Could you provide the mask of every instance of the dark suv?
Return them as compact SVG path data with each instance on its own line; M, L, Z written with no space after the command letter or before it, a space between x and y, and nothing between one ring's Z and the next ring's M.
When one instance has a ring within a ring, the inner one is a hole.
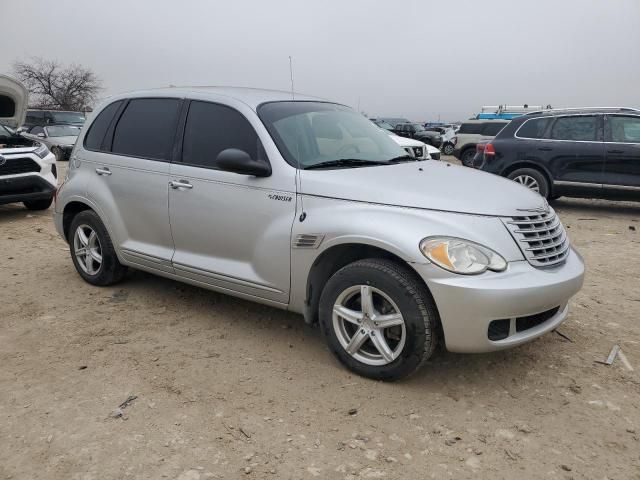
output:
M511 121L484 149L483 161L475 167L515 180L549 198L564 196L640 200L640 110L628 108L582 108L580 109L550 110L528 114Z
M402 123L396 125L393 132L400 136L415 139L438 148L442 145L442 138L439 132L432 131L424 129L424 126L418 123Z

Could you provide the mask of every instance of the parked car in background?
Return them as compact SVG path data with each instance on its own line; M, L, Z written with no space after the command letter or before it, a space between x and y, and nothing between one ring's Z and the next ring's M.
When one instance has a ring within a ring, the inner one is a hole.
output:
M392 132L388 131L387 132L395 142L405 150L410 155L416 158L416 160L428 160L426 159L440 160L441 153L439 149L420 141L396 135Z
M450 141L454 146L453 155L465 164L470 164L476 151L476 144L482 141L490 140L509 123L509 121L499 120L470 120L462 123L460 129Z
M442 136L437 132L425 130L422 124L411 122L409 123L403 123L396 125L393 131L396 135L415 139L438 148L442 145Z
M383 120L377 119L371 119L372 122L379 127L385 130L392 132L394 128L394 126L387 122Z
M442 143L440 148L444 154L448 155L452 155L455 147L454 146L452 140L455 135L455 131L451 126L441 126L425 127L426 130L436 132L440 134Z
M27 209L40 210L48 208L51 204L57 185L57 173L54 155L50 153L46 146L38 141L25 138L7 125L17 126L23 123L28 99L28 93L20 83L6 76L0 76L0 204L15 203L23 203Z
M516 181L548 198L564 196L635 200L640 200L640 111L628 108L581 108L579 109L549 110L533 113L515 119L485 146L481 169Z
M585 265L573 249L557 216L541 196L506 179L442 162L414 162L384 131L350 108L309 97L256 89L187 87L151 90L112 97L97 109L88 127L82 130L56 201L54 219L57 231L69 244L70 257L79 275L91 285L106 286L120 281L131 267L302 314L308 323L318 323L331 351L346 367L363 376L384 380L399 379L417 370L432 354L441 335L448 350L460 352L486 352L523 344L557 328L567 317L569 300L582 286ZM555 239L549 246L527 236L529 229ZM533 230L535 219L545 226Z
M80 127L69 125L51 125L47 126L34 126L28 132L22 133L25 137L38 140L45 144L55 156L57 161L68 160L74 145L80 132Z
M397 124L404 123L410 123L410 120L407 119L402 117L378 117L374 120L380 120L385 122L393 126L394 128Z
M62 124L71 125L82 127L85 121L85 114L81 112L50 110L29 109L27 112L23 127L28 130L35 126L44 126L57 124L58 125Z

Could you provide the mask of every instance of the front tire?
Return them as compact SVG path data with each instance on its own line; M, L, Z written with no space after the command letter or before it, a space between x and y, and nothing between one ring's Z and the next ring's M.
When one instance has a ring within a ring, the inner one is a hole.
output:
M45 210L49 208L53 202L53 198L46 199L38 200L24 201L23 203L25 207L29 210Z
M93 285L100 286L105 286L120 282L128 269L119 262L111 240L107 231L99 217L94 211L86 210L76 215L71 222L68 237L71 256L76 270L84 280Z
M334 274L324 287L320 300L319 316L321 329L330 349L343 365L359 375L378 380L398 380L416 371L432 354L437 344L438 316L434 303L425 286L409 268L385 259L365 259L347 265Z
M549 198L550 190L549 183L544 174L535 169L529 168L521 168L511 172L508 176L508 178L538 193L545 198Z

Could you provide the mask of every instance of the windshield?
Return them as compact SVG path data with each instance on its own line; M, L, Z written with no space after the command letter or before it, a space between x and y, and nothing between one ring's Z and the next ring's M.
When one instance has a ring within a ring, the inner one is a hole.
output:
M394 129L394 127L390 124L384 121L378 120L373 122L379 127L389 131Z
M51 111L51 116L53 117L54 123L77 123L84 124L85 120L85 116L79 112L59 112Z
M46 128L48 136L52 137L78 136L80 132L80 128L73 126L68 126L50 126Z
M418 123L414 123L410 124L413 125L415 127L416 131L421 131L425 130L424 126Z
M347 107L335 104L318 102L301 102L288 101L267 103L259 106L258 113L285 160L294 167L308 168L329 162L335 163L340 160L349 160L340 167L347 167L369 164L388 164L407 154L383 131L366 118Z
M9 128L2 125L0 125L0 137L5 138L11 137L12 136L12 132Z

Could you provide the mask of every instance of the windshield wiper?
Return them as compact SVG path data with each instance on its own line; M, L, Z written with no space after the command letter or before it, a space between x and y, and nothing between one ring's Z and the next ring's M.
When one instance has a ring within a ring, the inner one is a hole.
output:
M381 161L367 160L351 158L345 158L343 159L333 160L320 163L304 167L304 169L314 169L325 168L338 167L361 166L382 165L386 165L390 162Z
M416 158L409 155L400 155L402 156L395 157L389 160L389 162L394 163L396 163L406 161L414 161L418 160Z

